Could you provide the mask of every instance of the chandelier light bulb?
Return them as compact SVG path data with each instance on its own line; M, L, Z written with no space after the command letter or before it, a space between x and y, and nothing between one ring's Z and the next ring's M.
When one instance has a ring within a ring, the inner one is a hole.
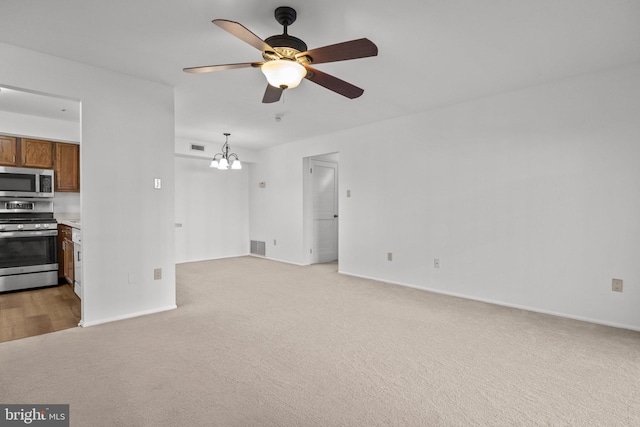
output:
M228 163L227 159L223 157L223 158L220 159L218 165L218 169L221 170L228 169Z
M236 159L232 162L231 169L238 170L242 169L242 166L240 161Z

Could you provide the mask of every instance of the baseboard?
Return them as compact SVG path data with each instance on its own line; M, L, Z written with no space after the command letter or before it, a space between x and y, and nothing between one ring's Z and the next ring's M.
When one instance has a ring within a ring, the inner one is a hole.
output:
M245 254L235 255L213 258L202 259L176 262L176 264L183 264L199 262L226 259L243 257L248 256L267 260L272 261L284 263L299 266L306 266L310 264L302 264L270 257L248 253Z
M176 264L184 264L197 262L208 261L224 259L242 257L250 255L251 254L245 253L244 254L232 255L213 258L196 259L192 260L188 260L176 262Z
M123 315L110 318L102 319L89 322L81 321L78 326L84 327L88 327L111 322L137 317L148 315L171 310L176 309L178 305L173 305L154 309L131 313Z
M305 264L288 261L270 257L253 254L249 254L249 256L268 260L278 262L294 265L299 266L307 266L311 264Z
M451 292L445 291L439 289L424 287L406 283L390 281L377 278L349 273L342 271L338 271L339 274L361 278L389 284L407 287L411 288L435 293L464 299L482 302L505 307L513 308L549 315L606 326L636 331L640 331L640 327L638 326L625 324L575 315L538 308L536 307L514 304L498 300L489 299Z

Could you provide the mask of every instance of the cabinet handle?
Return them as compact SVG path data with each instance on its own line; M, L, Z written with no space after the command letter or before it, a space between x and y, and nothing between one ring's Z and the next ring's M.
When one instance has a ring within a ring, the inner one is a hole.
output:
M16 156L14 153L13 158L13 163L17 162L16 161Z
M65 250L66 250L66 243L64 240L62 243L62 249Z

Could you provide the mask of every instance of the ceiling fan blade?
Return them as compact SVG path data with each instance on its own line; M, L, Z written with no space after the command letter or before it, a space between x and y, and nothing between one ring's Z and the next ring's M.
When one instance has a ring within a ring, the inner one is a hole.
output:
M306 77L309 80L326 88L351 99L357 98L363 94L364 90L338 78L310 67L306 66L308 73Z
M278 88L277 88L268 84L264 94L262 102L265 103L272 103L277 102L280 100L283 90L284 89Z
M221 28L244 41L257 49L261 51L270 51L275 52L275 50L260 38L238 22L221 19L214 19L212 22Z
M309 50L296 54L296 58L304 56L310 56L312 64L341 61L374 56L378 55L378 50L376 44L365 38L354 40Z
M242 63L228 64L205 66L185 68L184 67L183 71L189 73L202 73L240 68L255 67L253 68L259 67L264 63L260 62L253 62L251 63Z

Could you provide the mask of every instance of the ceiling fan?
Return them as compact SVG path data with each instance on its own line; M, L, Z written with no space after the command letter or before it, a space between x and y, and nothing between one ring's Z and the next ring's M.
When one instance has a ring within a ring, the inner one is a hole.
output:
M264 61L194 67L182 69L188 73L201 73L248 67L260 68L267 78L268 84L262 102L271 103L279 101L284 90L295 88L304 78L348 98L353 99L361 96L364 90L338 78L311 67L310 65L376 56L378 52L377 46L369 40L364 38L344 42L309 50L303 41L287 33L288 26L295 22L297 15L295 10L290 7L283 6L275 9L275 18L284 28L283 34L269 37L263 40L239 23L230 20L216 19L212 22L228 32L261 51Z

